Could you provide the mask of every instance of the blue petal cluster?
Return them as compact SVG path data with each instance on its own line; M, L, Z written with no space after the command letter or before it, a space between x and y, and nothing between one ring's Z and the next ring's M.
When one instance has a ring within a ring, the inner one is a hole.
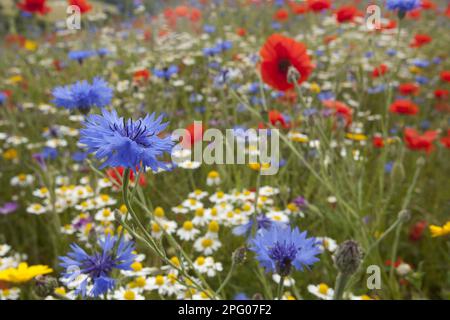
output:
M386 2L386 6L388 10L392 10L393 11L397 10L402 12L406 12L411 11L420 7L422 1L418 0L387 0Z
M107 82L101 78L94 78L91 85L88 81L80 81L68 86L57 87L53 90L52 94L54 98L52 101L56 106L65 108L70 110L77 109L83 112L89 111L93 106L100 107L100 108L106 106L110 103L113 96L113 90L109 87Z
M320 260L315 256L321 252L315 238L307 238L307 231L300 233L299 228L291 229L290 226L282 224L273 224L270 229L260 229L254 238L250 242L250 249L256 253L256 258L259 262L261 266L265 268L266 272L275 272L283 276L289 275L293 267L297 270L302 271L304 267L310 266Z
M104 239L100 239L98 243L101 250L89 254L76 244L71 244L71 251L65 256L59 258L61 262L60 266L66 269L63 275L64 281L72 282L84 276L83 280L78 286L76 290L76 294L92 296L96 297L106 293L114 288L116 283L115 279L110 276L114 269L123 270L131 270L131 265L134 261L135 255L132 253L135 249L133 243L122 239L119 241L116 237L112 237L108 235ZM88 292L87 288L90 281L93 286Z
M173 145L170 135L162 139L158 135L167 127L168 123L162 123L163 117L162 115L155 119L155 114L148 115L135 121L129 119L119 118L115 109L111 113L103 108L102 115L90 115L84 124L86 127L80 130L80 142L88 147L88 153L95 153L97 159L101 160L106 159L100 168L108 166L129 168L135 171L142 166L145 168L149 167L154 171L161 169L168 169L166 164L157 159L165 153L170 153L172 149Z

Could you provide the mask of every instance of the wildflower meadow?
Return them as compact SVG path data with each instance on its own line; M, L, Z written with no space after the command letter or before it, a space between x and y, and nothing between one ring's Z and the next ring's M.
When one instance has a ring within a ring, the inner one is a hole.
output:
M450 296L450 56L450 4L444 0L165 0L104 1L84 0L0 0L0 300L448 300Z

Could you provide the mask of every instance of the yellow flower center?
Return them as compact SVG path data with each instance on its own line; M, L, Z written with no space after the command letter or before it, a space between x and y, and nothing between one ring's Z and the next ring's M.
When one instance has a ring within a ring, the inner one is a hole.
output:
M164 283L164 277L161 275L157 275L155 279L155 283L160 286L162 286Z
M197 210L196 208L195 215L199 217L203 217L204 215L204 209L202 208L198 208Z
M66 295L66 289L63 287L57 287L59 288L55 288L54 292L59 295L63 295L62 296Z
M205 258L203 256L199 256L196 260L196 263L199 265L203 265L205 262Z
M208 247L212 246L213 242L213 240L208 238L207 239L203 239L201 243L204 248L208 248Z
M140 262L136 261L131 265L131 268L135 271L141 271L143 268L142 264Z
M128 290L124 292L124 296L123 296L125 300L135 300L135 293L133 291L129 290Z
M318 289L319 293L326 295L329 289L329 288L326 284L322 283L320 285L319 283Z
M161 207L156 207L154 211L154 215L159 218L161 218L165 216L165 212L163 208Z
M217 233L219 230L219 224L215 221L211 221L208 227L208 230L211 232Z
M208 178L214 179L218 177L219 177L219 173L216 171L210 171L208 175Z
M185 221L183 225L183 229L187 231L189 231L193 229L193 225L191 221Z

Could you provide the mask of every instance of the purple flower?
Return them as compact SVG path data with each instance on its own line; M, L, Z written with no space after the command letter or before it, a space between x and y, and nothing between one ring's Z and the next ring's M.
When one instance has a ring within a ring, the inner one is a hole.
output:
M15 202L7 202L1 207L0 208L0 214L3 215L7 215L14 212L18 209L18 204Z

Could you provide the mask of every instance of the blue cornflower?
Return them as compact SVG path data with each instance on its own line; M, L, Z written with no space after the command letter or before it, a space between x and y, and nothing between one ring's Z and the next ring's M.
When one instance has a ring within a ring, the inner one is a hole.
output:
M41 155L44 160L53 160L57 158L58 154L58 153L57 149L50 147L44 147L41 152Z
M405 13L409 11L411 11L421 6L421 1L419 0L386 0L386 5L387 9L393 11L397 10L400 12Z
M0 92L0 105L4 104L6 102L7 98L6 94L5 94L2 92Z
M134 261L135 256L132 252L135 250L134 243L126 241L122 239L117 244L117 237L112 237L109 235L103 239L99 239L98 244L101 251L95 251L91 254L89 254L76 244L71 244L71 251L66 255L58 258L63 262L59 265L66 269L62 278L69 283L83 279L79 284L75 294L87 295L96 297L106 293L114 288L116 283L115 279L110 276L114 269L121 270L132 270L131 265ZM89 293L87 287L90 282L93 286Z
M176 65L172 65L167 68L159 69L153 69L153 73L156 77L161 78L167 80L169 80L174 74L178 73L179 70L177 66Z
M250 219L250 221L244 224L238 226L233 229L233 234L238 236L243 235L249 235L252 229L254 223L254 219ZM269 230L274 223L273 220L262 214L261 214L256 217L257 226L257 230L262 230L260 229Z
M320 249L315 238L307 238L307 232L300 233L298 228L292 229L288 226L280 224L275 224L268 230L260 230L255 237L250 243L251 245L250 249L256 253L256 258L259 262L261 266L265 268L266 272L276 272L282 276L286 276L290 274L293 267L301 272L304 267L310 266L320 260L315 256L320 253Z
M227 40L223 41L218 41L215 47L218 52L224 52L231 49L232 47L232 42Z
M96 52L94 51L88 51L83 50L79 51L73 51L69 52L68 57L71 60L75 60L79 62L80 64L86 59L95 55L96 55Z
M110 104L113 94L113 90L109 87L107 82L100 78L94 78L91 84L86 81L80 81L68 86L56 87L52 93L54 97L52 101L56 106L65 108L70 110L77 109L84 113L87 113L91 107L103 107Z
M142 166L145 168L150 167L154 172L160 168L167 169L166 165L157 159L165 153L170 153L173 145L170 135L164 138L157 137L167 126L169 123L162 123L163 116L161 114L156 120L154 113L136 121L129 119L119 118L116 111L110 112L102 108L102 115L95 114L89 116L84 124L85 128L81 129L80 134L80 143L85 144L88 148L88 153L95 153L97 159L101 160L105 159L101 167L102 168L107 166L116 167L120 166L136 170Z
M216 27L212 25L209 25L205 24L203 28L203 31L207 33L214 33L216 31Z

